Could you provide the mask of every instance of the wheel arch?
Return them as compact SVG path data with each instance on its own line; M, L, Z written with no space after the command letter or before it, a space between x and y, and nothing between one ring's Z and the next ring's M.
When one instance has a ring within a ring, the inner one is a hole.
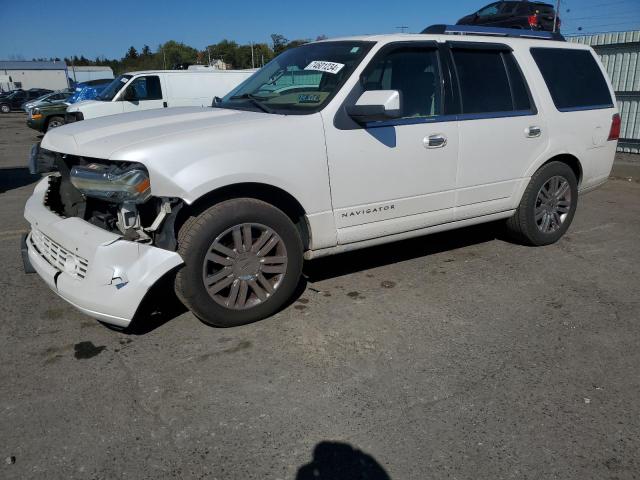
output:
M553 156L539 166L536 171L548 164L556 161L567 164L572 170L576 176L578 186L580 186L583 178L583 168L581 163L579 159L575 156L571 154L567 153L564 153Z
M197 215L213 205L224 201L239 198L251 198L263 201L283 211L292 221L299 231L305 250L309 248L311 237L309 226L306 219L306 211L298 200L291 194L283 189L269 184L254 182L243 182L220 187L201 196L189 204L185 203L178 216L175 223L175 235L189 218Z

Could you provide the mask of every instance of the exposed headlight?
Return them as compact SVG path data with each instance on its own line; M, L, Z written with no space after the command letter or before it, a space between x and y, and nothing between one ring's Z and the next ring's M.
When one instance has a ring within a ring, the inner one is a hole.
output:
M124 202L143 203L148 199L151 193L149 176L145 168L139 164L133 164L123 167L116 165L106 165L93 163L85 166L77 166L72 168L70 174L70 181L76 188L86 196L119 203Z

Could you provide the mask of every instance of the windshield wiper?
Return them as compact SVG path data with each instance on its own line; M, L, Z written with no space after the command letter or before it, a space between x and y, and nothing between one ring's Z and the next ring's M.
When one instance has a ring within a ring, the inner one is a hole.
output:
M264 97L257 97L249 93L244 93L246 94L238 95L230 97L230 100L248 100L252 102L256 106L266 113L273 113L273 110L264 104L261 100L267 99Z

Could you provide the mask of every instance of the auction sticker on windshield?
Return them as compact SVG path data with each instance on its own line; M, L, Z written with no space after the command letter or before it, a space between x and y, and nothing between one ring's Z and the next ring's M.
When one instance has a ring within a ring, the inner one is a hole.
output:
M312 61L304 70L309 70L318 71L335 74L339 73L340 71L345 65L340 63L331 62L325 61Z

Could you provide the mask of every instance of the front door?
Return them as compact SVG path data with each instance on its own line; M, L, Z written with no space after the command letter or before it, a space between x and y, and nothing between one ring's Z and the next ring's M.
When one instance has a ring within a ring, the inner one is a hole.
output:
M374 58L361 77L360 90L395 90L400 91L402 118L385 122L376 122L361 126L354 123L334 124L333 119L325 119L328 158L332 198L339 243L344 244L418 229L453 220L458 149L458 132L456 122L443 116L443 86L437 45L405 44L388 46Z
M164 107L163 93L161 85L160 77L156 75L141 76L136 78L127 86L127 90L131 89L135 94L133 97L125 96L130 99L123 100L123 108L124 112L162 108Z

